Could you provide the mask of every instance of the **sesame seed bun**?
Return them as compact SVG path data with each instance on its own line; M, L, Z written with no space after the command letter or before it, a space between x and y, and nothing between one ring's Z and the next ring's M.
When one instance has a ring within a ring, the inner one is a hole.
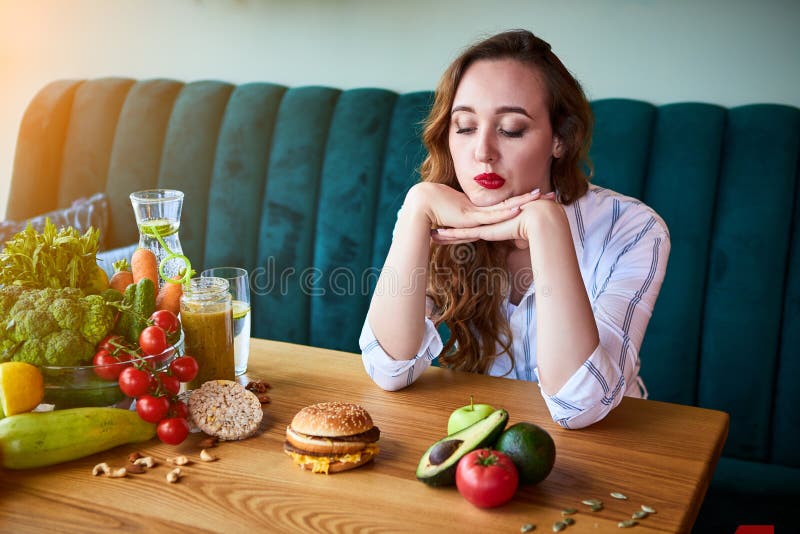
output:
M356 404L340 402L326 402L305 407L296 414L291 423L291 428L297 432L311 436L336 438L337 437L350 436L366 432L373 428L374 424L368 412L362 407Z

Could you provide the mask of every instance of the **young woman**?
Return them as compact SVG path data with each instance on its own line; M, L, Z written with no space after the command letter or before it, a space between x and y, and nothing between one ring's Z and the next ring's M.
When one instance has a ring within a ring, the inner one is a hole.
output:
M429 154L421 168L422 181L411 188L398 215L392 244L377 284L360 340L363 362L369 374L382 389L397 390L415 381L436 357L450 368L538 382L553 419L566 428L581 428L604 418L625 396L646 396L640 377L638 352L665 273L670 246L668 228L654 211L637 200L589 184L586 172L592 125L592 112L582 89L545 42L524 30L501 33L474 45L454 61L441 78L423 136ZM435 327L444 322L452 333L445 346Z

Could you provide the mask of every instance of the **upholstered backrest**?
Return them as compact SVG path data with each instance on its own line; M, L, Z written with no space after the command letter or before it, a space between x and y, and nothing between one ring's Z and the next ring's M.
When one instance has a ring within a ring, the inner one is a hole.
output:
M180 188L186 194L180 237L196 268L225 265L246 266L253 274L253 331L256 336L354 351L372 288L388 248L395 216L406 190L418 179L417 168L425 154L418 136L433 95L429 92L399 94L381 89L288 88L263 82L236 86L214 81L185 84L170 80L103 79L55 82L41 90L27 110L19 135L8 217L18 219L68 205L73 199L106 190L112 209L108 241L112 248L138 240L128 196L131 191L156 187ZM732 418L726 455L800 467L800 390L793 381L800 372L800 227L798 173L800 146L800 110L786 106L756 105L727 109L699 102L658 106L630 100L594 101L596 124L592 150L596 183L642 199L662 214L671 231L672 251L667 275L642 350L642 373L652 398L725 410Z

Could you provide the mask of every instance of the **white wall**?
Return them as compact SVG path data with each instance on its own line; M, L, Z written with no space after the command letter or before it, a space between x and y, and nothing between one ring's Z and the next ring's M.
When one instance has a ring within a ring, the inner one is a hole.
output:
M630 97L658 103L692 100L731 106L758 101L800 105L800 0L689 0L359 0L0 0L0 218L4 217L17 131L24 109L37 90L53 79L118 75L136 78L168 77L186 81L211 78L234 82L269 81L290 85L319 84L343 88L374 86L406 91L432 88L442 70L464 45L484 35L515 27L527 27L550 42L558 55L583 83L590 98Z

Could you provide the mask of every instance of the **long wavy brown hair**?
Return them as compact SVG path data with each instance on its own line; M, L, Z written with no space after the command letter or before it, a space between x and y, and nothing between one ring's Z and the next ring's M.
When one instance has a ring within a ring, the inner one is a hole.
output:
M512 30L492 36L466 49L446 70L436 88L433 106L425 122L423 138L428 154L420 169L422 181L446 184L460 191L448 143L452 107L456 91L465 72L475 61L513 59L529 65L540 74L548 93L549 117L554 134L561 140L562 152L551 164L551 189L556 192L560 203L569 204L586 193L592 167L588 157L593 120L590 106L580 85L551 50L550 45L527 30ZM440 356L442 363L455 369L485 373L500 354L507 352L514 363L511 351L512 335L502 307L510 288L506 259L511 247L508 243L479 241L467 244L431 246L428 294L435 302L437 326L443 322L449 327L451 335Z

